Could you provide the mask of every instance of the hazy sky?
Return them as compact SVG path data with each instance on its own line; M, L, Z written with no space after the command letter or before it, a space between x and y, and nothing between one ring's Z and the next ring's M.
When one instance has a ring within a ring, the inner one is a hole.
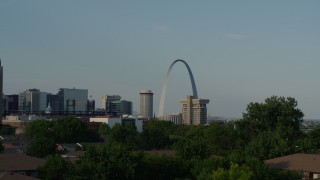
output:
M210 99L208 110L210 116L241 117L249 102L260 102L273 95L294 97L307 118L320 118L320 83L318 78L320 74L320 1L283 0L257 1L238 0L230 1L163 0L159 1L105 0L57 0L53 1L39 0L0 0L0 56L4 70L4 94L18 93L31 88L37 88L44 92L57 93L59 88L86 88L96 101L97 106L101 107L101 96L107 94L120 94L123 99L133 101L133 110L139 112L139 91L147 88L154 92L154 108L157 115L162 85L167 71L171 63L177 59L184 59L189 65L193 73L200 98ZM182 63L177 63L173 68L167 92L165 113L169 114L180 110L179 100L193 93L187 70Z

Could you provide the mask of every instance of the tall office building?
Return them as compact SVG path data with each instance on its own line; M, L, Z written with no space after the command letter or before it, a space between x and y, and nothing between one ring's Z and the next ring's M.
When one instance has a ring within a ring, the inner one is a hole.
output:
M88 94L88 90L86 89L74 89L76 88L71 89L65 88L61 88L58 93L59 103L59 109L60 113L67 114L78 114L85 113L87 112Z
M104 95L106 96L102 96L101 100L102 104L102 109L104 109L107 113L112 112L116 112L116 107L112 104L113 103L111 102L120 101L121 97L122 96L116 95Z
M182 124L191 125L207 124L207 109L206 104L210 103L209 102L209 99L196 99L192 96L187 96L187 99L184 99L180 101L180 102L182 106Z
M46 110L47 104L47 93L45 92L40 92L40 90L38 89L28 89L30 90L26 90L26 91L19 94L19 111L29 113L38 113Z
M1 102L0 111L0 124L2 123L3 109L3 68L1 64L1 58L0 60L0 104Z
M18 113L19 109L19 96L18 94L14 94L12 95L7 95L4 97L8 100L7 101L5 105L5 107L3 111L4 112L7 114L13 114Z
M107 96L102 96L101 100L102 104L102 109L104 109L106 113L111 114L117 113L122 114L131 115L132 113L132 103L131 101L121 100L121 96L117 95L105 95Z
M111 103L113 107L114 105L115 109L116 112L121 114L132 115L132 102L130 101L122 100L118 100L120 101L115 101Z
M151 90L142 90L140 93L140 115L144 117L145 118L152 118L153 116L153 94Z

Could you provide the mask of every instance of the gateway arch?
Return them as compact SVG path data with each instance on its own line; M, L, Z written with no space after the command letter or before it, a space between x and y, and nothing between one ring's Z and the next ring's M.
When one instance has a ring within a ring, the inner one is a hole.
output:
M178 59L171 64L166 75L166 76L162 90L160 100L159 108L159 112L158 116L161 117L165 116L164 115L164 109L166 94L166 92L168 84L169 76L171 72L173 66L178 62L182 62L186 67L188 71L190 77L193 93L193 97L197 99L198 97L196 86L192 72L189 66L184 60Z

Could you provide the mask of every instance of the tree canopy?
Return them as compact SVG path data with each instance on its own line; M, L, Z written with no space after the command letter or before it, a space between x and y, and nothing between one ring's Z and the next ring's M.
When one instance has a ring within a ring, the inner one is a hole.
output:
M152 121L147 122L141 135L142 140L144 143L144 149L150 150L151 149L160 149L170 146L170 140L168 131L172 124L171 122L155 120L150 120Z
M0 135L11 135L15 134L15 128L9 125L2 125L4 124L0 125Z
M4 150L4 147L1 141L0 142L0 152L1 154Z
M107 125L100 125L99 133L105 136L108 141L95 147L91 146L87 147L85 153L78 161L67 168L64 162L57 158L51 159L52 163L56 161L58 168L51 168L49 164L45 167L50 170L42 170L49 175L44 177L52 177L54 172L64 167L69 171L60 171L70 179L298 179L302 177L301 172L289 171L280 171L264 164L263 160L299 152L319 152L319 128L305 134L300 130L303 114L294 98L273 96L260 103L255 102L249 103L241 120L222 123L214 122L206 126L182 125L176 125L170 122L154 119L147 122L142 133L138 133L133 124L117 124L111 128ZM37 146L30 146L35 151L42 156L51 153L49 148L45 146L56 142L65 142L87 140L80 134L86 134L87 130L80 121L72 118L49 122L35 121L26 131L27 135ZM149 150L156 152L160 150L170 150L172 156L166 155L149 154ZM42 150L46 153L37 152ZM75 138L67 138L71 136Z
M219 168L215 171L213 173L212 178L215 180L251 180L255 179L254 176L254 174L248 167L244 166L240 166L237 164L231 163L231 165L230 169L227 169Z
M273 96L266 99L264 103L249 103L246 109L247 113L243 113L243 118L237 124L237 126L248 139L253 138L261 132L268 131L272 131L278 128L284 131L290 129L293 136L301 132L300 129L300 123L302 122L304 114L301 110L297 108L298 103L295 99L291 97L286 97L288 98L282 97Z
M136 163L134 162L132 157L126 146L120 143L111 143L109 144L102 144L95 147L89 147L85 153L76 164L76 168L75 169L76 173L76 177L80 178L89 179L132 179L134 175Z
M89 131L87 126L85 122L80 119L73 117L64 117L54 121L38 120L32 121L25 129L25 133L27 145L27 154L37 157L46 157L47 155L54 154L57 143L74 143L92 141L98 141L98 135L93 135L93 132Z
M39 175L41 179L51 180L64 179L65 179L72 174L72 170L73 166L70 162L63 160L63 158L59 155L49 155L47 159L45 164L42 166L38 168Z

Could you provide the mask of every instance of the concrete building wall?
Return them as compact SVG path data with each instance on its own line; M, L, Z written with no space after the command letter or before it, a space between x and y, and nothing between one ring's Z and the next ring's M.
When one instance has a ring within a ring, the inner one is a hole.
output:
M128 122L131 121L133 121L135 126L136 126L138 132L142 132L143 130L142 128L143 124L142 120L141 120L134 118L113 118L101 117L98 117L94 118L90 118L90 122L98 122L108 124L111 129L115 124L118 124L116 123L123 125Z
M182 115L181 113L177 113L175 114L167 115L163 117L163 120L173 122L171 123L178 124L182 124Z
M135 119L135 125L137 129L137 130L139 133L143 132L143 121L139 119Z

